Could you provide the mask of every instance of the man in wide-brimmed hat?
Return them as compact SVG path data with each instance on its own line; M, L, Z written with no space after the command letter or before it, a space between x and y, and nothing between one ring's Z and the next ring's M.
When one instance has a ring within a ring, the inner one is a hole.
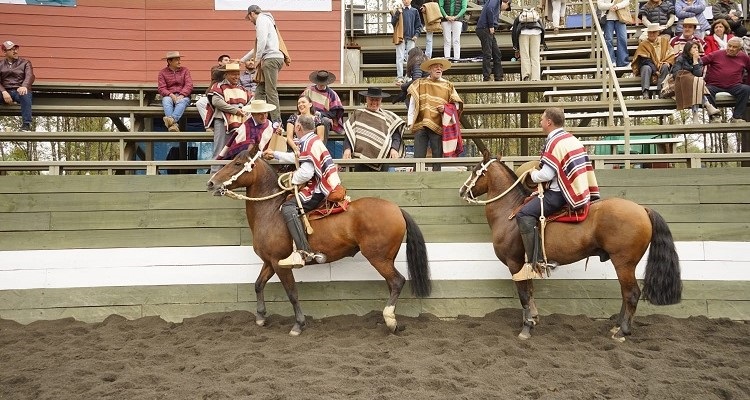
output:
M239 152L250 149L257 144L261 152L268 147L273 134L281 134L281 128L274 123L269 118L269 113L277 109L275 105L267 103L266 100L254 99L242 108L244 115L250 115L239 128L233 131L227 143L219 153L218 159L233 159Z
M463 108L463 102L456 91L453 84L442 77L443 72L452 66L446 58L433 58L422 63L420 69L429 72L430 76L416 80L408 87L408 93L410 97L408 108L407 127L414 135L414 158L421 158L426 157L428 145L431 150L433 158L443 158L443 112L450 112L459 115ZM433 170L438 171L442 168L440 164L433 164Z
M304 90L302 94L308 96L311 100L315 109L321 113L323 122L327 129L340 134L343 130L343 122L344 108L339 96L329 85L336 80L336 76L331 72L324 70L317 70L310 73L309 79L313 84Z
M165 125L170 132L179 132L179 121L185 110L189 104L193 86L191 75L187 68L181 66L181 54L177 51L169 51L163 59L167 61L167 66L161 70L158 75L158 92L162 97L162 105L164 109L165 115L163 119Z
M674 51L670 45L668 36L660 34L664 28L657 24L652 24L647 27L647 40L640 42L631 63L631 67L634 74L641 77L641 81L642 95L644 99L650 99L651 95L650 86L655 79L657 85L656 94L660 93L662 84L674 63L675 57Z
M32 131L32 85L35 78L31 62L23 58L18 57L19 44L18 45L9 40L2 43L2 49L5 56L0 67L0 91L2 94L2 103L8 104L19 103L21 107L22 123L20 131Z
M253 95L239 84L241 67L239 63L229 63L216 70L224 73L224 78L219 82L212 84L207 95L211 105L207 110L207 115L205 121L205 128L212 127L214 135L213 148L213 158L217 159L229 141L230 137L242 126L245 121L246 114L242 107L252 100ZM220 165L214 165L211 169L213 174L220 169Z
M697 35L696 29L699 25L699 21L694 17L684 18L682 22L682 34L676 36L670 40L670 45L673 49L677 58L681 54L684 47L687 42L692 42L698 45L699 54L704 55L705 42L702 38L702 35Z
M390 111L381 109L382 99L391 96L378 87L368 87L367 91L357 92L365 98L365 109L355 110L344 125L345 138L343 158L371 159L396 158L402 157L404 149L402 135L405 124L402 118ZM354 171L377 171L382 170L382 164L358 164L354 166Z

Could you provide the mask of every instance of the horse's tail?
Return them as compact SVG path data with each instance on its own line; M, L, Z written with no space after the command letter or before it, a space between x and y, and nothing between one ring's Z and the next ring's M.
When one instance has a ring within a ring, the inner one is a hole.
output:
M412 293L418 297L428 297L431 292L431 281L425 241L422 233L419 227L410 215L402 209L401 211L406 223L407 230L406 239L406 253L408 268L408 276L411 282Z
M644 276L643 295L651 303L657 305L665 305L676 304L681 301L682 284L680 271L679 258L676 250L671 232L666 222L660 214L654 210L646 208L652 227L652 234L649 253Z

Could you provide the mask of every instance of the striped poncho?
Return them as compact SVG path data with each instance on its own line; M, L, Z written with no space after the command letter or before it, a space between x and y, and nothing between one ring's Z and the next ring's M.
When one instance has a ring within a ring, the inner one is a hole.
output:
M320 111L322 115L331 119L331 130L338 133L342 133L343 125L344 107L337 93L329 87L327 87L323 90L319 90L316 85L312 85L305 90L302 94L308 96L311 100L316 110Z
M408 88L408 93L411 97L411 103L413 103L415 117L412 126L412 132L416 132L421 128L425 127L438 134L442 134L442 113L437 110L438 106L448 103L456 103L460 114L463 108L463 102L456 91L452 83L442 78L435 80L429 77L415 80Z
M299 139L299 160L300 164L307 162L313 163L315 174L299 192L301 197L304 202L311 201L313 193L322 193L327 197L341 182L338 172L338 167L334 162L323 141L319 138L315 132L309 132Z
M400 143L399 153L403 153L403 142L400 140L405 121L394 113L386 110L371 111L366 109L354 110L354 112L344 125L344 132L348 141L351 145L353 158L366 159L380 159L387 158L393 143L392 139L397 135ZM383 165L373 164L367 164L371 168L379 170Z
M586 150L578 139L563 129L558 129L552 136L547 139L540 161L542 165L548 165L556 170L558 183L565 198L570 206L574 208L579 208L587 203L600 197L596 178Z
M203 125L207 128L212 128L214 119L219 118L224 120L227 132L231 132L241 126L243 122L243 116L217 110L211 105L212 97L216 96L220 98L230 105L241 107L245 105L253 98L253 94L242 87L238 85L233 85L226 80L214 83L208 90L207 95L209 98L206 117Z
M260 151L264 151L267 148L274 131L271 121L267 120L261 124L256 124L254 118L250 117L238 128L233 131L227 145L221 150L217 159L233 159L236 155L242 151L251 149L256 143Z

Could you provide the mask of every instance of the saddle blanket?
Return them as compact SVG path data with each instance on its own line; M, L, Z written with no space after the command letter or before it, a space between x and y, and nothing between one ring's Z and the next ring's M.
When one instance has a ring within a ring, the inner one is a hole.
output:
M348 198L340 202L333 203L328 201L323 202L319 207L307 213L309 220L316 220L321 219L330 215L341 213L347 210L351 201Z

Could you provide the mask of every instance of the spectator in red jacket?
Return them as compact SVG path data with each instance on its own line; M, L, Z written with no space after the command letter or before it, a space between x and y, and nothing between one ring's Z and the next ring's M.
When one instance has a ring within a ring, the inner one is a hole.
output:
M170 132L179 132L178 122L189 104L193 86L192 78L188 69L181 66L181 56L179 52L175 51L169 51L166 56L167 66L160 71L158 75L158 92L162 97L162 104L165 114L163 118L165 125Z
M18 57L18 52L19 46L11 41L6 41L1 45L5 55L5 59L0 66L0 90L3 102L7 104L19 103L21 107L22 121L21 131L32 131L32 95L31 86L34 80L33 68L31 64L28 60Z

